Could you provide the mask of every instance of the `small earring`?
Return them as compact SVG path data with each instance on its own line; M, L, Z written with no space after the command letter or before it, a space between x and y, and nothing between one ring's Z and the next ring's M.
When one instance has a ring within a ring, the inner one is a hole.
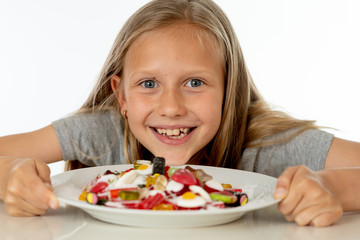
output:
M127 110L124 110L123 112L123 116L127 121L128 117L127 114Z

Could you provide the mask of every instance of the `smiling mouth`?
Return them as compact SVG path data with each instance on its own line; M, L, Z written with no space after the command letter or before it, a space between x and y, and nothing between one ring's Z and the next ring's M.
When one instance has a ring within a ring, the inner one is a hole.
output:
M192 131L196 128L194 127L192 128L178 128L172 129L154 128L154 129L157 133L163 136L165 136L172 139L180 139L186 136Z

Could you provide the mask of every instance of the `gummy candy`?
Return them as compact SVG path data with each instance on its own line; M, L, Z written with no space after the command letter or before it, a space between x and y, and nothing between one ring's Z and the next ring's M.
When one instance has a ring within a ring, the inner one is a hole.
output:
M231 189L232 187L232 185L230 184L221 183L222 187L225 189Z
M81 201L86 201L86 197L87 193L88 192L84 191L79 195L79 198L77 198Z
M166 203L163 203L159 204L153 207L152 210L165 210L169 211L170 209L170 211L175 210L174 206L172 204Z
M109 184L106 182L99 182L95 184L90 190L90 192L95 193L101 192L102 191L107 188Z
M236 202L238 198L233 194L229 192L225 191L220 191L222 192L216 192L210 193L210 195L211 199L217 201L221 201L225 203L226 204L231 204Z
M157 173L163 175L165 175L165 159L161 157L155 157L153 160L153 174Z
M170 167L167 171L168 178L171 178L172 176L179 168L175 167Z
M218 182L215 180L209 180L204 183L204 189L208 192L210 193L215 192L219 192L224 190L223 186Z
M196 178L197 178L202 182L203 182L207 181L212 180L212 176L211 176L206 173L201 169L193 169L192 167L188 166L186 166L185 169L189 170L193 173Z
M134 167L121 172L106 171L104 174L96 176L89 185L85 186L82 193L79 196L79 200L87 201L90 204L104 205L108 207L128 209L142 209L170 211L175 210L185 210L216 209L230 207L242 206L248 202L248 196L239 188L232 188L231 184L216 182L212 177L200 169L194 169L188 166L182 169L177 167L161 166L163 172L157 170L156 163L159 160L159 166L163 164L164 159L159 158L155 158L153 163L146 160L140 160L135 162Z
M197 182L196 178L192 173L192 172L186 169L178 169L171 177L171 179L177 182L187 185L195 185Z
M119 197L124 200L138 200L140 195L138 191L124 190L123 190L119 192Z
M165 189L167 185L168 182L166 177L164 175L160 175L156 178L154 186L155 191L156 190L166 191L165 190Z
M132 165L134 165L134 169L137 170L140 166L141 165L150 165L152 164L151 161L147 160L136 160L134 164Z
M164 195L160 193L156 193L155 195L151 195L149 196L145 199L140 202L138 207L141 209L151 209L155 206L161 203L164 199Z

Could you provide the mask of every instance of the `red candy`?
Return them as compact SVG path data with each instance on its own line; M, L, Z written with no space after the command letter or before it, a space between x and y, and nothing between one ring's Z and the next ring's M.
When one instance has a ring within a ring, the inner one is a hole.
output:
M162 202L164 199L164 198L163 194L159 193L154 194L156 195L149 196L145 199L140 202L138 208L143 209L151 209Z
M177 182L187 185L194 185L197 183L197 179L196 178L192 173L192 172L186 169L178 169L171 177L171 179Z
M89 192L96 193L100 192L107 188L108 187L108 183L106 182L99 182L97 183L91 188Z

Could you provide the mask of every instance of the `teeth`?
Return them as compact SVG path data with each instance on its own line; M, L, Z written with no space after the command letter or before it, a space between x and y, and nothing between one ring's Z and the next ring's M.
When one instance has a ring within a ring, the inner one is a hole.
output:
M156 131L160 134L168 137L174 139L180 139L187 135L189 133L190 129L188 128L169 129L164 129L156 128Z

